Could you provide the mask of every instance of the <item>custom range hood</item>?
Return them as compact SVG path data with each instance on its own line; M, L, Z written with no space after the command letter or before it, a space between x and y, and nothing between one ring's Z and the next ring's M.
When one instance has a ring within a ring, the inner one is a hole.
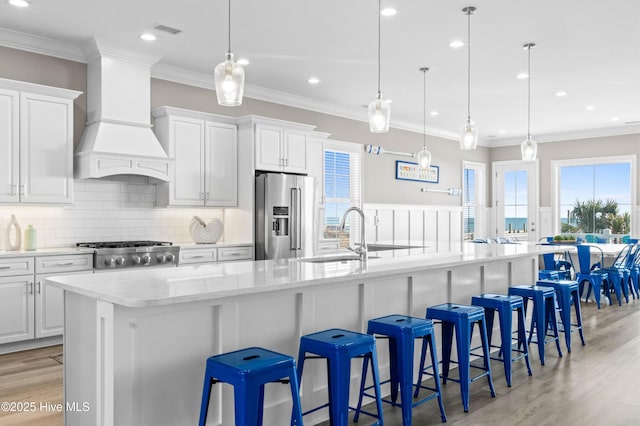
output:
M129 174L148 176L165 181L169 180L172 162L151 129L150 118L150 67L157 61L135 54L126 54L113 50L94 39L84 48L88 60L87 73L87 124L75 154L75 178L99 178L112 175Z

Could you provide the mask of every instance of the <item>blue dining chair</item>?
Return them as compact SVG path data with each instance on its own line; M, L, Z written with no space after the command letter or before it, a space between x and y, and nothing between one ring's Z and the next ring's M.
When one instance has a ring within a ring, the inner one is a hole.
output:
M583 295L584 283L587 282L589 286L585 299L588 299L592 288L594 292L594 298L596 302L598 309L600 309L600 302L602 290L608 288L609 282L608 272L601 269L601 267L604 263L604 255L602 251L599 247L586 244L577 245L579 266L579 270L576 275L576 279L580 286L580 294ZM591 265L591 249L600 251L601 262Z
M611 287L613 287L620 304L621 306L620 295L620 291L624 297L626 302L628 303L629 292L634 293L633 287L629 285L631 270L630 263L634 254L633 249L634 245L625 245L618 253L615 259L610 267L602 268L602 270L608 272L610 286L604 289L607 294Z

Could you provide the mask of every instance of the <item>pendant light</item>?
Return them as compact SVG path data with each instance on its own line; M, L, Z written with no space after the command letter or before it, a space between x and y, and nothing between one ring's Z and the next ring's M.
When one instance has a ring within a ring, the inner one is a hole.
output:
M467 39L468 61L468 70L467 87L468 91L467 108L468 114L466 123L461 127L460 136L460 150L468 150L475 149L477 145L478 131L476 126L471 122L470 103L471 66L470 19L471 15L475 12L476 8L469 5L461 10L468 16L468 35Z
M426 108L426 72L430 69L427 67L423 67L419 69L423 74L423 145L422 150L418 152L417 156L418 164L420 168L423 172L429 170L431 163L431 153L427 150L426 143L426 115L427 117Z
M528 43L523 45L523 48L528 50L528 105L527 109L528 113L527 118L527 139L521 143L521 148L522 161L535 161L537 156L537 144L531 137L530 129L531 105L531 49L535 47L535 43Z
M228 0L228 49L225 61L217 65L214 71L216 92L217 96L218 104L222 106L238 106L242 104L242 100L244 87L244 70L241 65L235 62L231 49L231 0Z
M370 131L373 133L383 133L388 132L390 119L390 104L383 99L381 94L380 85L381 42L381 0L378 0L378 80L377 98L368 105L368 115L370 127Z

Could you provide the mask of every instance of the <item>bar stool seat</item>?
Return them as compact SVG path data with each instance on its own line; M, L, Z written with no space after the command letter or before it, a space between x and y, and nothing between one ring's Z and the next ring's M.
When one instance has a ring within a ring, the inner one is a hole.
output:
M490 358L503 362L507 386L511 387L512 380L512 363L524 357L529 376L533 375L532 374L526 339L526 332L523 297L515 295L504 295L488 293L472 297L472 305L484 307L486 322L489 347L499 347L491 344L493 328L494 315L497 310L499 319L501 340L500 351L502 358ZM516 310L518 323L517 338L516 337L517 345L515 349L513 347L513 329L512 312ZM513 357L512 351L521 354ZM522 346L522 350L518 349Z
M412 426L412 408L437 397L442 421L447 422L443 404L438 369L437 351L433 334L433 322L427 319L401 315L389 315L368 321L367 334L376 335L377 340L381 335L389 339L390 373L390 379L379 384L391 383L391 400L382 399L386 403L401 407L403 422L403 426ZM427 347L430 346L431 364L434 370L435 388L422 386L420 380L416 383L415 392L412 392L414 363L414 342L417 337L423 339L420 364L420 372L424 369ZM360 410L363 397L368 389L372 387L365 387L367 360L364 361L360 397L357 410ZM430 390L432 393L418 401L413 401L412 397L417 398L421 388ZM401 403L397 404L398 388L400 388Z
M373 417L377 419L376 425L383 426L382 404L375 339L372 335L354 332L341 329L330 329L306 335L301 337L300 343L297 372L298 382L301 383L303 370L306 359L315 358L323 358L327 360L327 366L329 390L329 402L325 404L302 413L303 416L319 410L328 406L331 426L345 426L349 424L348 414L350 410L356 410L355 422L360 413ZM375 391L375 398L377 409L377 415L349 406L349 393L351 360L357 357L364 357L365 361L370 361Z
M579 285L577 281L567 280L552 281L548 280L539 280L536 285L555 288L558 306L560 310L560 315L562 326L561 331L563 331L568 352L571 352L571 333L578 330L582 345L585 345L583 331L579 291ZM571 305L573 304L576 315L576 324L572 324L571 319Z
M251 347L245 349L209 357L206 364L199 425L204 426L207 418L211 388L214 383L222 382L231 384L234 388L235 426L251 426L262 425L264 400L264 385L270 382L289 383L293 402L293 418L296 425L302 425L301 409L298 382L295 367L295 361L293 357L258 347Z
M442 321L442 338L443 366L442 373L443 385L448 380L459 382L464 411L468 413L469 403L469 391L470 383L482 377L486 376L490 388L491 396L496 397L493 384L489 359L490 355L487 336L484 311L482 307L457 304L453 303L446 303L429 307L426 311L426 318ZM472 324L478 322L482 343L484 367L474 367L484 371L475 377L470 376L471 361L470 363L471 349L470 345L472 334ZM456 334L457 359L459 374L459 380L448 378L450 363L455 362L451 360L451 355L454 329Z
M531 343L533 334L533 326L536 325L536 332L538 349L541 365L544 365L545 357L545 344L552 341L555 341L559 357L563 357L559 342L558 328L555 313L555 289L551 287L538 286L534 285L520 285L518 286L510 287L508 291L508 295L517 295L523 297L524 310L526 311L529 298L533 301L532 328L529 333L529 343ZM550 336L547 335L547 329L550 324L554 334Z

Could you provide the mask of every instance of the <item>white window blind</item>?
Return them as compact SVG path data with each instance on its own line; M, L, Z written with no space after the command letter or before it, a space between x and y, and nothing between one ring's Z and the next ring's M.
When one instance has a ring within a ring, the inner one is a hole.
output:
M350 214L347 219L344 232L338 229L342 217L345 211L351 206L361 207L361 153L349 144L341 147L326 147L324 153L324 238L337 238L341 240L341 247L345 247L354 241L358 241L362 224L356 213Z

